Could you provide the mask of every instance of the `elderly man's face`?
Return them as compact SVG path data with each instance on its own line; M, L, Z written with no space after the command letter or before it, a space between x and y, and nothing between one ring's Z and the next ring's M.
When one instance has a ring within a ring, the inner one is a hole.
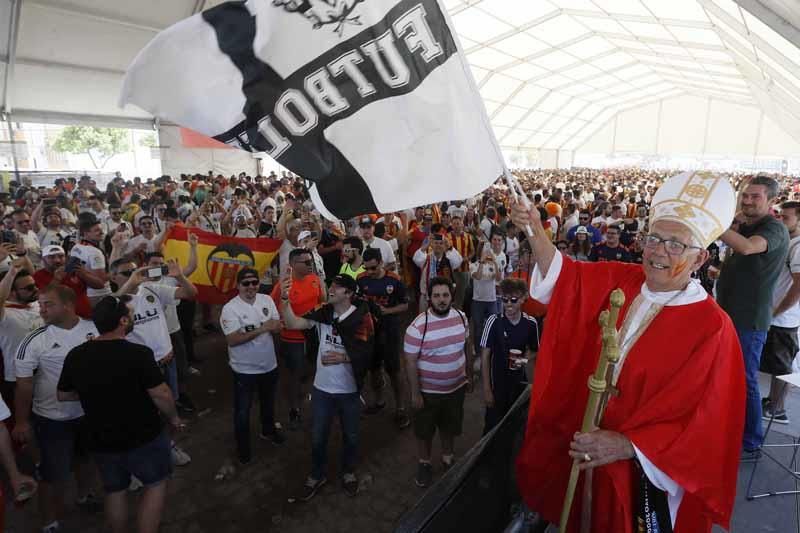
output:
M660 292L664 291L681 290L688 284L691 274L702 266L708 258L708 252L704 249L695 248L690 229L681 223L665 220L659 220L652 225L650 235L666 240L674 240L687 246L683 253L678 255L668 253L664 243L660 243L654 247L645 246L643 253L643 268L645 273L647 286L652 290Z

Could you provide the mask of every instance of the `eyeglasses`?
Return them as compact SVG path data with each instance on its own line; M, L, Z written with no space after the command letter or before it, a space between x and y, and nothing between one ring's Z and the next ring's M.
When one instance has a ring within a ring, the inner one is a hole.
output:
M123 271L119 271L118 274L125 277L129 277L132 276L135 271L136 270L127 270Z
M519 297L508 297L503 296L501 299L503 303L510 303L515 304L519 302L521 298Z
M644 246L650 249L654 249L661 243L663 243L667 254L677 256L682 255L687 248L702 250L703 248L688 245L672 239L664 239L656 235L651 234L644 236Z
M239 283L244 287L254 287L259 285L260 284L259 280L255 279L250 279L252 280L245 280Z

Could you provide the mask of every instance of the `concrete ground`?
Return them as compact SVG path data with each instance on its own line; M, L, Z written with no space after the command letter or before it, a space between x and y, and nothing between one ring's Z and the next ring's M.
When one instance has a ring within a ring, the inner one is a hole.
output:
M190 418L190 430L178 438L179 444L193 457L190 465L177 468L170 484L162 531L168 533L270 532L275 533L329 533L390 532L399 518L413 506L423 491L414 485L415 443L411 429L397 430L391 422L391 410L362 420L361 466L358 473L361 479L361 492L351 500L342 491L336 479L340 436L336 428L331 438L329 483L310 503L289 504L286 499L299 488L310 468L309 404L305 406L303 431L287 432L287 443L279 448L256 438L257 405L253 408L254 458L250 465L221 480L214 479L223 466L232 463L233 445L231 410L231 380L224 343L220 335L208 334L198 338L199 353L206 359L201 367L202 375L193 378L189 387L199 411ZM749 501L745 501L745 487L754 464L743 464L740 468L738 496L731 531L735 533L777 532L782 533L800 532L797 526L799 499L795 496L779 496ZM464 435L457 442L457 453L462 454L479 439L483 424L481 398L478 392L467 396ZM755 492L767 490L795 490L795 483L770 460L766 459L759 464L753 487ZM97 533L105 531L102 515L86 515L69 502L63 530L69 533ZM8 508L6 533L24 533L40 531L35 501L22 508ZM786 443L800 433L800 392L792 390L787 407L793 422L787 426L773 426L768 443ZM280 421L286 425L287 411L281 398L277 412ZM787 463L791 453L786 449L778 449L775 456ZM135 493L129 497L132 525L137 497ZM67 502L74 501L74 485L68 489ZM437 480L442 469L435 463ZM433 457L440 456L436 443Z

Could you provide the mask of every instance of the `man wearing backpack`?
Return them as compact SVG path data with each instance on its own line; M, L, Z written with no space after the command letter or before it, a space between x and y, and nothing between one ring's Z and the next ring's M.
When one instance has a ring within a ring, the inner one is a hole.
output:
M441 441L443 470L447 470L454 462L454 439L462 432L464 394L471 389L472 368L466 364L465 346L469 333L466 317L461 311L452 308L454 286L451 280L443 277L434 277L427 285L429 307L413 321L406 331L404 346L407 371L411 393L414 432L417 439L419 460L415 482L420 487L427 487L432 483L433 469L431 461L433 436L438 428Z

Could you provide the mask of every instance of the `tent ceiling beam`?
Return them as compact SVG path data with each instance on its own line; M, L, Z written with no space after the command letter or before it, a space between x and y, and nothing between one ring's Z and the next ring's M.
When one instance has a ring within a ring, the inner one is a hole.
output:
M59 12L71 15L76 15L101 22L122 26L155 33L161 32L164 28L155 26L142 21L118 16L112 16L101 11L77 6L60 0L26 0L27 4L41 8Z
M448 12L451 16L455 15L472 7L474 7L481 3L484 0L461 0L462 2L461 4L451 8Z
M529 108L527 112L522 115L508 130L499 140L501 143L511 133L517 129L519 125L523 123L532 113L536 111L540 104L548 97L549 97L552 91L548 91L538 99L534 105Z
M562 145L562 146L566 145L585 131L593 126L597 124L597 119L605 113L606 113L611 106L605 106L595 113L584 126L567 138Z
M534 27L562 15L560 10L556 10L551 12L526 23L518 27L513 28L484 42L478 44L470 48L465 50L466 55L493 45Z
M82 72L105 74L117 76L124 76L125 71L107 68L90 66L61 62L23 57L16 57L16 64L21 65L38 67L70 70ZM9 61L8 56L0 55L0 61L5 62Z
M613 13L607 13L588 10L572 9L562 9L563 13L573 16L592 18L618 20L630 22L651 23L655 23L670 26L699 29L711 29L712 25L708 22L665 18L658 18L644 15L640 15Z
M7 40L7 47L8 55L3 61L6 65L3 80L2 101L0 101L0 110L5 114L10 113L12 108L11 93L14 81L14 72L17 59L17 47L19 39L19 30L22 7L22 0L10 0L11 4L10 19Z
M701 64L731 67L732 63L729 61L717 60L699 57L692 57L690 58L682 55L676 54L624 47L620 47L619 50L634 55L642 55L652 57L656 57L668 59L673 59Z
M583 65L591 65L593 61L614 55L618 52L613 49L609 50L585 59L579 59L564 66L561 70L564 71ZM526 81L529 83L534 83L541 80L546 79L556 72L549 70L547 72L536 76Z
M154 122L152 118L142 117L142 118L122 116L80 114L28 109L14 109L14 120L21 122L36 122L50 124L68 125L75 124L86 124L104 127L143 129L149 130L153 128ZM161 125L172 126L176 124L161 121Z
M602 37L635 42L639 42L647 44L657 44L661 45L681 47L689 49L693 49L713 51L725 51L725 47L720 45L716 45L701 43L682 41L677 41L669 39L651 37L639 36L628 34L609 32L597 32L596 34Z
M800 30L794 26L780 15L766 6L758 0L733 0L738 4L758 19L765 23L772 29L800 49Z
M667 68L691 74L700 74L706 76L710 75L715 77L744 80L744 76L739 73L734 74L729 72L710 71L702 69L695 69L681 65L674 65L639 59L639 62L643 65L654 69L654 72L658 74L666 74L658 69L661 68Z
M532 54L500 66L493 70L495 72L502 72L506 70L545 56L556 51L561 51L566 47L576 44L592 37L594 34L591 32L576 37L557 46L553 46L536 52ZM583 60L578 60L577 63L583 63Z
M559 135L560 135L565 128L570 124L591 104L588 102L581 107L577 109L575 113L570 116L568 121L566 122L551 135L543 144L543 146L548 146L551 141Z

